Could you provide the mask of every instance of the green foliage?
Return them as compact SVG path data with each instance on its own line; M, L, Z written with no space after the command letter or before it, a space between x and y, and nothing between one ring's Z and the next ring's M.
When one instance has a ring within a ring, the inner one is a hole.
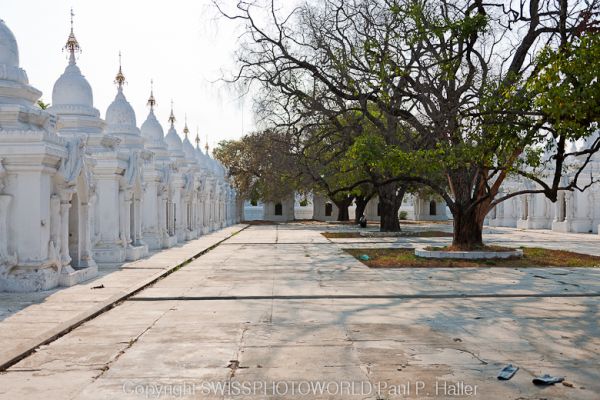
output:
M600 36L596 33L588 33L557 49L547 46L538 54L537 63L542 67L540 72L531 78L527 84L527 88L534 96L534 105L547 119L556 131L557 135L576 140L591 135L597 128L597 122L600 115L600 82L599 78L600 64Z
M221 141L214 151L215 157L228 168L233 184L241 197L253 200L262 200L266 201L279 199L287 196L295 190L296 183L295 178L298 173L296 165L290 152L289 141L285 135L270 130L256 132L245 136L238 140Z
M353 168L361 165L366 167L369 172L385 176L413 176L424 175L432 177L441 172L443 164L440 161L440 157L444 155L443 151L439 148L433 149L415 149L398 144L387 144L383 136L373 132L369 132L359 136L348 150L348 156L345 160L345 168Z

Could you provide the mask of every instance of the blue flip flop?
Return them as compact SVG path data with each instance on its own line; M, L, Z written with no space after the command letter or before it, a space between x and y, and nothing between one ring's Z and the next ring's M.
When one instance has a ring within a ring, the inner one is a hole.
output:
M517 371L518 371L519 367L514 366L511 364L509 364L503 368L500 372L497 377L497 379L502 380L508 380L512 378Z

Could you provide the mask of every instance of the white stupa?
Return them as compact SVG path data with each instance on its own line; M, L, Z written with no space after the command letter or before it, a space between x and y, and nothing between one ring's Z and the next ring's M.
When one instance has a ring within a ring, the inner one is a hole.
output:
M81 72L80 68L76 65L76 54L81 52L81 48L75 36L73 26L73 20L71 17L71 30L68 39L64 48L69 54L69 60L64 72L55 83L53 89L51 106L48 111L59 117L57 127L61 136L82 136L93 134L101 133L105 122L101 120L99 111L93 107L93 94L91 86Z
M185 155L183 151L183 146L182 141L177 132L174 125L176 119L173 111L173 107L171 107L171 112L168 120L171 125L165 138L165 141L170 154L171 158L178 161L183 162L185 161Z
M165 141L164 132L162 126L155 116L154 109L157 103L154 96L152 86L151 91L147 104L150 108L149 114L141 127L141 135L145 141L144 147L154 153L156 161L160 163L168 163L170 160L168 149Z
M183 131L184 133L184 139L182 143L182 146L185 157L186 162L191 165L197 164L198 162L196 157L195 150L189 139L189 129L187 123L187 116L185 124Z
M207 156L208 150L208 140L205 144L206 153L201 149L200 144L200 139L198 133L197 133L195 141L196 141L196 157L199 166L204 176L208 178L213 176L213 174L210 163L210 157Z
M40 98L42 93L38 90L30 86L26 72L19 67L19 54L17 42L13 34L4 21L0 19L0 99L0 103L5 104L15 104L26 106L31 106Z
M70 171L77 168L63 168L68 153L65 141L55 134L55 118L34 104L42 96L40 91L30 86L26 72L19 67L19 52L15 37L4 21L0 20L0 291L23 291L46 290L58 286L65 262L71 260L63 255L68 252L68 246L58 247L57 221L50 200L55 191L54 182L64 183L59 170ZM69 240L64 231L60 241ZM56 223L49 228L47 224L52 221Z
M117 86L117 93L115 99L109 106L106 112L106 122L105 133L111 135L118 137L121 141L121 146L131 149L143 149L143 139L140 132L136 124L136 117L135 112L123 93L123 88L126 81L122 69L121 62L119 62L119 69L115 79ZM121 55L119 52L119 61L121 61Z

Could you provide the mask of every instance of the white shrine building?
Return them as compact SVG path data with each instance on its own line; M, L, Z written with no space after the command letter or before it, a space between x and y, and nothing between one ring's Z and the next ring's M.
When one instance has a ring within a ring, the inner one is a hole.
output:
M584 191L559 191L557 200L554 204L541 193L519 195L511 198L497 205L488 215L485 223L490 226L507 227L514 227L522 229L548 229L560 232L585 233L600 234L600 184L594 184L600 174L600 153L595 153L578 177L578 187L590 186ZM502 191L498 197L518 191L525 190L542 189L539 185L531 181L524 182L518 179L512 179L503 185ZM576 172L584 165L586 154L574 159L568 159L565 173L562 178L562 185L566 185L574 179ZM600 136L600 130L578 145L571 142L565 152L570 153L590 148ZM554 171L550 169L539 174L541 179L546 179L550 181ZM545 154L543 159L548 160L549 155Z
M247 200L243 203L243 214L242 219L246 221L260 220L277 222L312 219L318 221L336 221L339 211L335 203L322 194L312 193L305 195L296 194L279 200L263 202ZM434 196L422 196L410 194L406 194L399 210L399 218L418 221L443 221L448 220L449 212L444 201ZM379 206L379 200L377 196L373 196L367 204L364 214L368 221L378 221L380 217ZM348 209L349 219L354 221L356 206L353 201Z
M596 182L600 173L600 152L593 156L578 178L579 187L588 187L583 191L559 191L557 200L554 204L542 193L518 195L500 203L490 211L485 220L485 225L492 227L508 227L522 229L543 229L566 233L587 233L600 234L600 185ZM272 202L260 202L244 201L243 208L243 220L291 221L298 219L312 219L320 221L336 221L338 214L338 207L324 195L311 194L307 205L300 204L301 196L292 196ZM399 218L417 221L444 221L453 218L443 200L435 196L423 196L406 194L399 210ZM531 181L525 181L515 178L509 178L502 186L497 198L519 191L542 188ZM562 185L566 185L572 180L587 156L582 156L578 159L571 160L562 179ZM368 221L379 221L379 199L375 195L367 204L364 213ZM590 148L600 135L599 131L578 146L574 143L570 143L569 153ZM354 219L356 206L353 204L348 208L350 220ZM540 179L552 177L553 170L541 174Z
M5 23L0 20L0 291L36 291L72 285L96 276L99 264L117 264L144 257L151 251L167 248L238 222L241 218L235 191L228 182L225 168L200 148L197 134L195 148L190 141L187 122L183 130L186 139L182 141L176 129L176 120L172 108L167 136L154 114L156 103L152 90L148 102L150 110L145 122L138 129L136 116L124 93L125 76L120 65L116 77L116 97L106 111L104 120L94 106L92 88L77 65L76 56L80 49L72 27L65 48L69 53L68 65L54 85L51 107L44 111L36 104L42 93L30 85L25 71L19 67L19 54L16 39Z

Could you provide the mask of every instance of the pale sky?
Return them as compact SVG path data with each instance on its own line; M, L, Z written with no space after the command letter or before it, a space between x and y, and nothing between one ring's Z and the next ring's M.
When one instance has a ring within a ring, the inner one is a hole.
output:
M240 94L230 86L218 80L222 75L221 71L231 72L235 67L233 53L236 48L237 35L232 24L219 19L209 0L67 0L0 0L0 16L15 35L19 46L20 66L27 71L30 84L43 92L42 98L46 103L51 102L53 85L67 65L67 52L60 50L65 45L70 29L70 8L74 9L74 31L82 49L77 62L93 89L94 105L104 118L107 107L115 98L116 88L113 82L118 69L118 52L122 51L122 67L127 80L124 93L136 112L138 128L144 122L148 112L146 105L150 90L150 80L154 78L154 94L158 103L155 112L166 133L171 98L173 99L177 130L183 139L184 116L187 112L188 125L194 139L198 125L203 149L207 136L211 150L219 140L237 138L253 129L251 98L240 99Z

